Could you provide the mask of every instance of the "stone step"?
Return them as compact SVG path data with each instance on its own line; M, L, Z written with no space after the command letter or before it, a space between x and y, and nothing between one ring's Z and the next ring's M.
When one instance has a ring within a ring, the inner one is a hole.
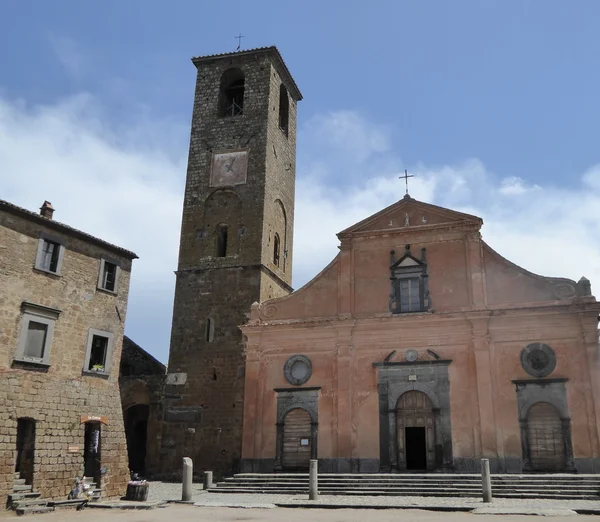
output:
M481 498L481 490L466 492L462 491L454 492L445 490L443 491L429 491L425 492L417 491L406 491L402 492L388 491L373 491L366 493L364 491L348 490L337 490L325 491L319 488L320 493L325 495L366 496L421 496L442 497ZM494 497L501 498L527 499L538 498L565 500L600 500L600 496L596 495L586 495L539 492L519 493L494 493ZM246 489L214 488L207 491L211 493L235 493L258 494L272 494L273 490ZM307 494L308 489L295 489L291 490L282 491L281 494L288 494L292 495Z
M14 485L13 488L13 492L17 493L22 492L31 492L33 488L32 485Z
M41 496L41 493L37 492L26 492L14 493L14 492L8 495L9 504L10 503L26 499L33 499L37 498Z
M44 505L48 505L48 501L44 499L25 499L23 500L19 500L12 503L12 507L15 509L17 508L24 507Z
M21 473L19 472L14 472L14 479L20 479L21 477Z
M48 506L56 508L70 508L74 507L78 509L78 510L82 508L88 501L88 499L73 499L69 500L48 501Z
M399 486L382 488L374 487L364 487L325 486L319 483L319 489L323 491L338 490L346 490L350 489L367 493L374 491L402 492L406 491L417 492L439 491L454 492L464 492L462 493L474 492L478 494L481 490L481 486L473 488L473 487L466 488L442 486L431 486L426 488L415 486ZM563 488L545 488L530 486L531 487L509 488L493 488L494 493L520 493L535 492L538 494L572 494L581 495L600 496L600 492L596 489L591 489L585 488L568 490ZM291 490L308 490L308 486L299 485L280 487L256 487L250 488L242 485L230 486L217 485L217 489L240 490L258 489L262 491L279 491L283 492Z
M319 477L341 480L391 480L403 478L411 479L416 478L431 480L448 480L452 481L473 480L480 478L480 474L461 475L443 474L432 473L428 474L350 474L344 475L323 473L319 473ZM586 480L600 482L600 475L581 475L574 474L570 475L532 475L528 476L518 475L491 475L492 480L501 480L522 481L541 480L578 481ZM287 479L308 479L308 473L300 474L292 474L274 473L272 474L259 474L249 475L237 474L232 477L228 477L228 480L234 479L249 480L270 478L274 478L282 480Z
M55 511L53 507L45 506L31 506L29 507L16 508L15 510L18 515L35 514L46 513Z
M26 483L26 479L14 479L13 484L16 485L25 485Z
M346 487L351 488L355 487L374 488L405 487L419 488L442 487L449 487L466 489L471 488L481 488L481 481L468 484L462 483L443 483L411 481L383 482L379 483L365 482L329 482L319 479L319 483L320 487ZM600 491L600 487L596 485L576 484L515 483L513 484L507 483L493 484L491 485L496 489L506 489L535 487L541 489L551 489ZM256 482L250 483L243 481L236 482L221 482L217 483L217 487L249 487L272 488L297 487L308 487L308 481L284 482Z

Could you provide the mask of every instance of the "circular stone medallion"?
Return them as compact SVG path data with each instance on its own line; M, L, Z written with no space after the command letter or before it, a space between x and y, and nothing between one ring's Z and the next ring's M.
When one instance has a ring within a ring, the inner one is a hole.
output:
M526 346L521 353L521 362L522 366L527 373L535 377L545 377L554 371L556 364L556 357L553 350L548 345L541 343L533 343Z
M411 362L415 362L418 358L418 353L416 350L410 349L405 352L405 357L406 361Z
M312 365L310 359L303 355L294 355L286 361L284 368L284 376L289 383L293 385L301 385L307 382L310 378L312 374Z

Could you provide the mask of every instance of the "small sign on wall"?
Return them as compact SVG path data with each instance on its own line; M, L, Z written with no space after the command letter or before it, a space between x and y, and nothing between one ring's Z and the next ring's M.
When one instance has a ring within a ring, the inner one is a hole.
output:
M108 425L108 420L107 416L99 416L85 415L81 415L80 422L80 423L93 422L99 422L103 424Z
M80 446L68 446L68 452L71 453L78 453L80 450Z
M303 446L309 446L310 444L310 440L307 438L304 438L300 439L300 445Z
M417 375L409 375L408 378L409 381L417 381Z

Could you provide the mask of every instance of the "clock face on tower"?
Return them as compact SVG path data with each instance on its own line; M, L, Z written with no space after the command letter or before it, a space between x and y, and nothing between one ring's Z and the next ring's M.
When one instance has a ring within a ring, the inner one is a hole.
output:
M218 187L238 185L246 183L248 160L248 149L238 149L217 153L213 153L212 160L210 182L210 187Z

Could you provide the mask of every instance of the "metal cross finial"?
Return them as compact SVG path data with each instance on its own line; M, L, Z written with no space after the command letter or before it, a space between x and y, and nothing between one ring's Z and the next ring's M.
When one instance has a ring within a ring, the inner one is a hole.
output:
M242 38L245 38L245 36L241 34L241 31L238 36L234 37L234 39L238 39L238 46L236 50L240 50L241 46L241 42Z
M405 179L406 189L406 195L408 195L408 178L416 177L413 175L408 175L406 168L404 176L400 176L399 179Z

